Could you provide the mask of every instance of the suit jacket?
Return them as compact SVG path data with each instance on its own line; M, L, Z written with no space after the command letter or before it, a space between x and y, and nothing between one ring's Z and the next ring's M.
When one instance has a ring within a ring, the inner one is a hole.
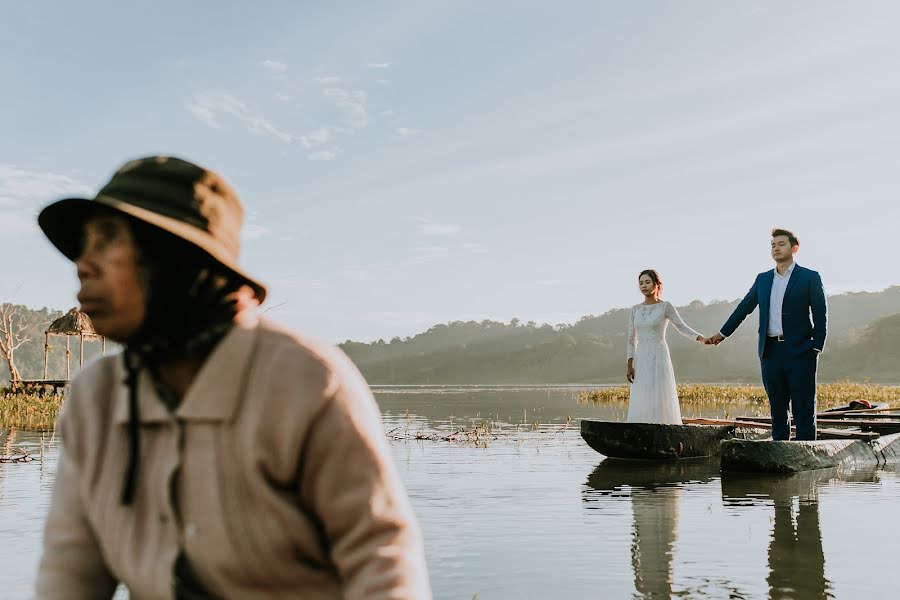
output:
M827 332L827 302L820 274L796 264L786 288L782 309L783 335L792 355L797 356L812 349L821 352L824 348ZM750 313L759 305L758 354L762 358L766 340L770 309L770 299L774 276L774 269L759 274L751 288L741 301L720 331L726 337L730 336Z

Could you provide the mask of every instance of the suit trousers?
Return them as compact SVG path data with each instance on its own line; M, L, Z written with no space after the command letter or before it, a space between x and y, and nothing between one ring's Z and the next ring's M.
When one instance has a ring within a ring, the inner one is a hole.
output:
M811 349L798 356L791 355L786 344L772 337L767 337L761 364L762 379L769 400L772 426L772 435L774 440L788 440L790 436L789 407L793 416L797 440L816 440L816 375L818 359L818 353Z

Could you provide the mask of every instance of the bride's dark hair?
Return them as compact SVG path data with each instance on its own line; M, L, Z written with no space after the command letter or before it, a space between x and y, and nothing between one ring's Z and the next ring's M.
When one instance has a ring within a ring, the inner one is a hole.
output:
M662 296L663 283L657 271L653 269L647 269L642 271L639 275L638 279L646 275L650 278L657 287L656 294L657 299Z

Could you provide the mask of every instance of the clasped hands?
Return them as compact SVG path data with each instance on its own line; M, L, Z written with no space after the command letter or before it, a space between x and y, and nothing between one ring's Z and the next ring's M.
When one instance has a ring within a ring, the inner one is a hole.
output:
M717 333L712 336L701 339L700 342L706 345L712 345L716 346L726 339L726 338L719 333Z

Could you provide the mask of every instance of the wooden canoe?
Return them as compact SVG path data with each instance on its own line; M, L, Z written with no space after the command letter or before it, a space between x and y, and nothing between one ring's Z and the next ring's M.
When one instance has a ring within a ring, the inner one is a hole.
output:
M581 435L591 448L608 457L619 458L653 460L664 460L701 457L719 455L721 441L740 437L757 438L767 436L769 432L763 429L757 430L740 428L734 425L675 425L644 423L632 423L584 419L581 423Z
M722 441L720 463L723 471L789 473L836 467L869 467L900 462L900 432L868 440L857 439L802 441L788 441L729 439Z

